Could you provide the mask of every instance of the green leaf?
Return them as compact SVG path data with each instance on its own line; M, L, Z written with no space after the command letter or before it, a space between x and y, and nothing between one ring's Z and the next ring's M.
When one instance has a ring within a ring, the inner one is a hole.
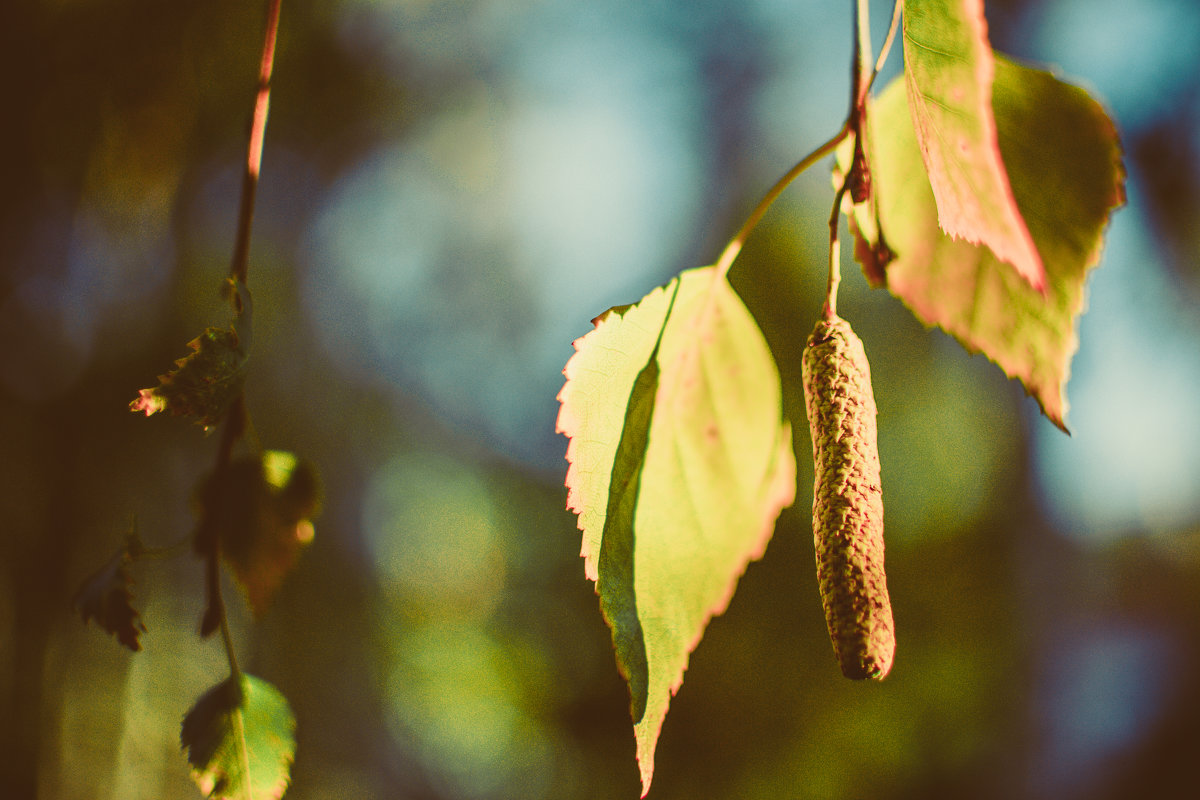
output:
M1041 289L1045 282L1044 265L1014 196L997 141L997 131L992 102L994 62L988 40L982 0L909 0L904 7L903 42L906 83L913 126L936 202L940 227L952 237L987 246L999 260L1011 264L1032 287Z
M184 718L181 733L181 744L186 750L194 779L207 798L229 798L233 800L279 800L287 789L295 748L295 719L284 696L269 683L253 676L242 674L223 681L202 696Z
M193 352L175 362L175 368L160 376L158 386L139 390L139 396L129 404L130 410L150 416L161 411L170 411L173 415L193 417L206 431L220 422L242 390L245 377L245 364L249 352L252 311L249 292L243 283L233 286L231 281L229 290L236 310L235 322L228 328L210 327L187 345Z
M708 267L685 272L666 287L653 291L634 306L598 316L595 329L574 343L577 351L564 370L567 380L559 396L558 430L568 435L568 506L578 513L586 577L596 581L604 614L613 630L619 668L630 683L637 751L644 792L650 787L656 742L672 695L680 687L690 653L699 642L709 618L724 611L748 562L762 556L780 510L795 499L795 467L789 424L781 418L779 375L759 328L727 281ZM644 648L645 667L640 664L639 647Z
M1011 377L1019 379L1050 420L1066 431L1067 389L1071 359L1078 347L1077 318L1084 311L1086 277L1099 260L1104 232L1110 213L1124 202L1124 175L1115 127L1100 105L1083 90L1060 81L1052 75L997 57L993 101L1000 145L1016 197L1045 265L1047 279L1044 294L1031 287L987 248L952 238L939 229L934 196L923 166L900 80L893 83L872 103L868 145L881 235L896 257L885 266L887 287L926 324L939 326L957 338L969 351L984 353ZM854 209L859 254L880 242L871 236L875 223L868 203ZM843 167L850 162L846 149L838 155Z
M243 589L254 613L261 615L304 549L315 536L311 519L319 508L319 487L315 467L288 452L269 450L259 455L235 459L219 472L205 478L197 494L201 521L196 534L196 550L201 553L209 552L207 544L214 536L220 544L220 550Z

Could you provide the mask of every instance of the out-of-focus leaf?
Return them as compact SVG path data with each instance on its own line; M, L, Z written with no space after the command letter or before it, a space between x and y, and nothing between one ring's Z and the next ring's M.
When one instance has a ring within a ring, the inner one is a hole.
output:
M235 459L220 472L206 479L199 490L200 522L196 535L198 552L207 552L204 542L216 537L222 553L238 579L254 612L261 615L306 545L313 541L314 529L311 519L319 507L319 486L315 467L290 453L279 451L266 451L261 455Z
M781 417L779 375L759 328L727 281L705 268L687 271L664 289L656 289L633 307L599 316L594 330L574 343L577 352L566 365L557 430L568 435L568 506L578 514L586 576L596 582L606 616L634 613L620 625L631 633L639 626L648 666L644 705L631 679L638 756L644 793L651 783L655 747L671 696L680 686L689 658L711 617L724 611L748 562L762 556L780 510L794 500L795 470L790 427ZM618 640L618 663L627 677L638 668ZM605 550L612 537L629 544L632 554L613 552L612 565ZM629 569L629 577L611 574L612 570Z
M909 0L904 7L903 42L906 87L916 139L931 183L941 228L952 237L987 246L1000 261L1011 264L1030 285L1041 290L1045 282L1044 265L1015 198L997 140L997 125L993 117L992 88L995 65L988 39L982 0Z
M181 742L187 753L194 780L208 798L279 800L287 789L295 748L295 720L287 701L277 689L267 682L253 676L243 674L225 680L204 694L186 715L182 723Z
M132 578L129 567L143 548L135 532L130 533L121 547L105 566L87 578L74 596L72 605L80 613L85 624L91 619L95 619L104 630L116 636L119 642L133 651L140 651L141 647L138 637L146 629L132 603Z
M192 417L206 430L218 424L224 417L242 390L245 377L245 363L249 352L252 312L249 290L239 282L232 297L237 313L233 326L226 328L208 327L200 336L187 344L193 352L175 362L175 368L160 376L158 386L139 390L139 396L130 403L130 410L149 416L160 411L170 411L173 415Z
M315 466L287 451L269 450L261 454L264 477L270 487L276 511L280 519L286 523L293 523L312 518L318 513L320 498L320 486Z
M936 205L909 116L902 82L896 80L872 104L868 142L880 227L875 236L883 236L896 257L885 266L887 287L926 324L939 326L957 338L970 351L984 353L1011 377L1019 379L1050 420L1066 431L1067 389L1071 359L1078 346L1077 317L1084 311L1086 274L1098 263L1109 214L1124 202L1124 175L1116 129L1100 105L1083 90L1060 81L1052 75L997 57L993 101L1000 145L1016 199L1045 264L1047 279L1044 293L1033 289L986 247L954 239L939 229ZM869 203L854 208L856 236L869 238L874 227ZM858 251L875 247L881 239L859 243ZM838 156L845 168L851 155L844 147Z

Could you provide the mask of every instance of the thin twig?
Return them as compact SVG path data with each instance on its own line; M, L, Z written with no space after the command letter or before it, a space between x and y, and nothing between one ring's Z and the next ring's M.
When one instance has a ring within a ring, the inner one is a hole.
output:
M865 65L870 59L869 21L867 16L868 0L857 0L856 34L852 86L852 106L848 119L834 136L796 164L766 193L722 252L715 264L714 282L726 277L749 235L778 196L801 174L834 149L849 135L861 136L862 110L869 90L890 51L901 15L903 0L896 0L889 32L879 56L869 76L864 78Z
M281 0L268 0L266 29L255 102L249 137L238 219L238 225L230 273L232 277L244 284L247 280L251 231L257 186L261 167L262 151L269 106L270 85L279 20Z
M715 279L725 277L741 250L749 235L771 205L786 188L802 173L822 158L832 152L850 132L850 127L846 123L839 132L795 165L766 193L722 252L715 265Z
M893 44L899 25L904 6L904 0L897 0L894 4L893 13L888 33L883 44L878 58L874 66L874 73L872 76L872 82L876 75L880 72Z
M236 656L230 628L228 622L227 616L222 610L220 624L220 628L229 663L231 676L235 680L239 682L242 674Z
M854 106L860 107L865 103L867 95L888 57L898 29L904 5L903 0L895 0L890 26L878 57L875 62L869 79L860 82L857 88L857 93Z
M851 183L863 182L869 174L863 147L865 130L867 96L891 48L901 15L904 0L896 0L889 30L879 56L868 75L867 66L872 61L869 25L869 0L856 0L856 31L854 53L852 63L852 95L850 116L843 129L855 139L855 158L836 193L829 221L830 234L828 275L826 296L822 312L827 321L837 315L837 294L840 283L840 251L839 228L841 206L846 192ZM859 169L863 173L855 175Z
M249 137L238 220L238 226L230 274L236 284L245 284L248 278L249 250L256 192L261 168L262 151L269 106L270 85L279 23L281 0L268 0L264 39L254 109ZM241 674L234 649L221 592L219 569L220 543L216 532L210 532L211 541L206 541L206 579L208 595L208 607L202 629L211 630L212 616L217 616L232 675L236 680ZM246 432L248 419L243 396L238 394L224 422L214 470L214 479L218 479L231 462L234 445ZM243 311L236 291L231 296L239 314Z
M221 629L231 671L235 677L240 674L227 623L227 616L221 592L220 573L220 539L217 531L205 531L204 539L197 541L202 543L201 554L205 561L205 577L207 600L201 631L204 636L210 633L219 625ZM247 417L243 395L239 394L235 399L222 425L220 441L212 481L219 481L231 463L233 448L244 433Z
M866 89L869 85L872 77L868 72L869 66L873 60L869 18L869 0L857 0L855 16L855 33L852 69L851 104L851 118L856 118L865 99Z
M839 228L841 205L849 184L847 175L836 193L829 221L830 236L829 259L829 269L827 283L826 298L822 310L823 317L827 320L832 320L837 314L837 295L840 282L840 251Z
M863 176L856 173L860 170L866 171L865 157L860 159L865 115L865 103L868 90L876 72L867 73L867 66L872 61L869 25L869 0L856 0L854 50L852 60L851 105L850 114L845 126L849 133L854 136L856 157L843 178L835 196L829 220L829 258L826 296L822 309L823 318L831 321L837 314L837 295L840 284L840 251L839 228L841 205L846 192L852 181L861 181Z

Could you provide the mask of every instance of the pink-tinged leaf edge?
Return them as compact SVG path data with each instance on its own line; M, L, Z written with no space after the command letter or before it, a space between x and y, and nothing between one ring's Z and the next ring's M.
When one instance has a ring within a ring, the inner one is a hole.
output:
M729 359L729 352L752 354L739 363L760 379L767 364L778 394L778 374L755 322L724 278L715 278L711 267L683 272L684 290L666 328L662 364L664 374L651 436L702 447L743 443L742 434L750 433L753 469L731 481L739 499L728 502L733 518L703 522L703 528L733 524L722 541L697 564L684 569L697 580L695 591L680 595L655 583L638 583L638 608L646 629L651 675L649 706L634 727L644 797L653 776L655 747L671 699L681 686L688 661L711 618L726 611L745 567L764 553L780 511L794 500L796 474L790 427L776 407L774 427L757 431L728 430L731 421L721 414L722 423L709 430L712 440L695 434L697 399L713 396L695 393L683 376L713 380L711 357L716 364L739 369ZM628 307L612 310L594 320L597 328L574 342L575 352L564 370L567 380L559 394L558 431L568 435L568 507L579 515L577 522L584 535L581 550L587 578L595 580L599 571L603 512L613 454L596 458L598 442L616 441L628 397L608 396L607 385L624 388L645 364L667 304L663 287L650 293L635 308L657 307L660 315L633 313ZM681 513L693 516L698 509L666 510L651 503L639 510L638 525L649 533L639 541L639 574L659 577L675 565L678 541L653 535L665 518L678 528ZM655 497L680 476L672 476L661 451L650 457L648 496ZM623 339L606 326L633 325L631 338ZM588 359L596 355L605 360L603 371ZM592 393L578 385L591 379ZM607 426L598 437L597 419Z
M938 227L934 202L911 125L906 93L899 78L872 100L869 146L878 195L868 204L848 206L859 259L884 240L895 248L884 266L886 287L927 326L938 326L955 337L968 352L981 353L1024 386L1050 420L1066 433L1067 396L1071 360L1078 347L1078 319L1086 307L1086 278L1099 263L1110 215L1124 203L1124 167L1117 128L1101 103L1083 89L1059 79L1054 73L1026 66L996 54L995 103L1000 143L1009 155L1013 188L1047 267L1046 290L1037 292L985 247L953 239ZM963 281L976 281L964 304L952 288ZM842 170L850 163L850 149L843 147L838 155ZM877 209L883 215L876 226Z
M1043 261L1016 201L1000 149L992 105L992 86L995 75L995 65L989 41L982 0L909 0L904 11L905 82L913 125L935 198L940 227L953 238L987 246L1000 260L1011 265L1032 288L1044 290L1046 278ZM972 119L980 126L977 137L948 142L947 137L955 132L955 123L968 127ZM942 84L955 74L956 65L959 78L974 84L974 91L965 91L961 85L942 92ZM927 59L967 62L928 71L917 51ZM919 40L914 31L935 36L936 44ZM965 52L942 52L939 48L956 44ZM947 4L957 6L956 14L947 9Z

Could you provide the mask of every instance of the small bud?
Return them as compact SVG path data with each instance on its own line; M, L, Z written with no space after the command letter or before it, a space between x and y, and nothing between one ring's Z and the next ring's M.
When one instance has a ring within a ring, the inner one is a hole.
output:
M820 320L806 343L802 364L806 406L812 438L815 469L813 527L819 588L836 657L845 677L883 679L892 667L895 645L893 619L884 570L883 510L877 441L876 410L870 382L870 369L862 342L844 319Z

